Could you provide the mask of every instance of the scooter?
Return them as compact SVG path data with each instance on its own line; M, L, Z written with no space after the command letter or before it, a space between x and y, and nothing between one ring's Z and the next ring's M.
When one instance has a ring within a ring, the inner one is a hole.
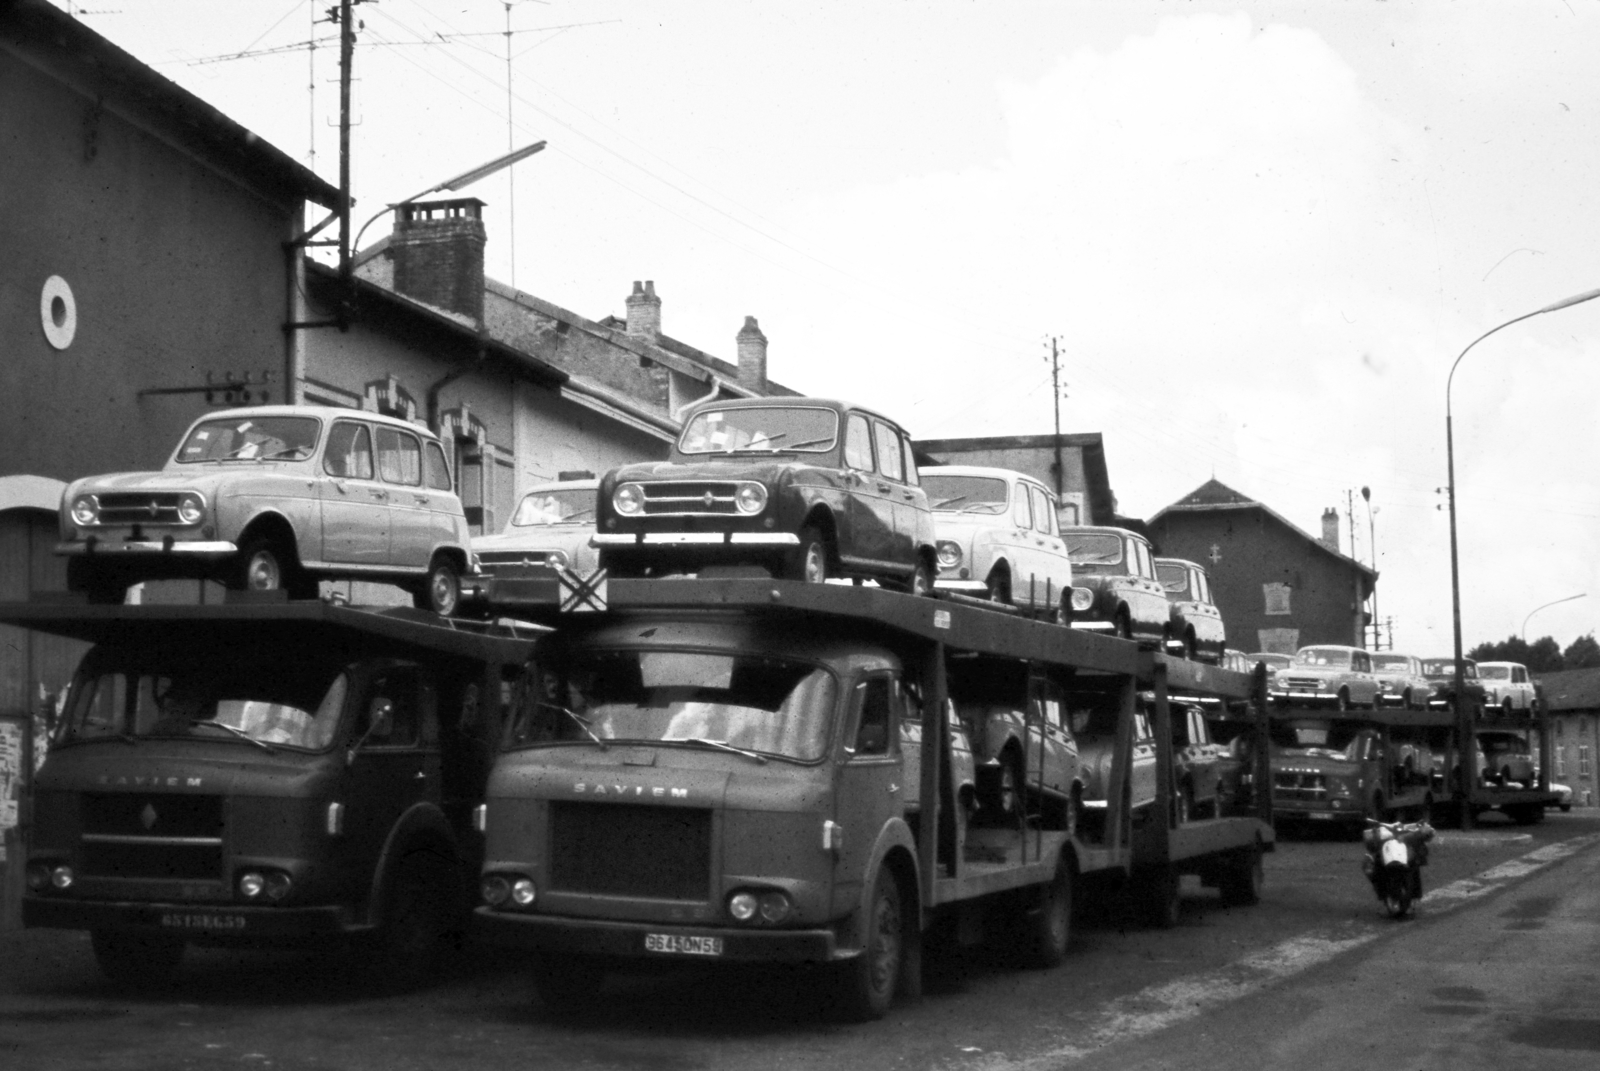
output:
M1422 897L1421 867L1427 864L1428 844L1434 837L1434 828L1424 821L1387 823L1368 818L1364 838L1366 855L1363 861L1363 872L1391 917L1398 919L1408 915L1414 902Z

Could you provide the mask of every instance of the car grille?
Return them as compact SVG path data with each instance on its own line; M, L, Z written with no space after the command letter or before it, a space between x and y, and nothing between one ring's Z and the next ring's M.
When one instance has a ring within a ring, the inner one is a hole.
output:
M1320 801L1327 799L1326 776L1320 773L1292 772L1275 772L1273 776L1274 795L1277 800Z
M98 523L106 525L155 524L178 524L178 506L181 495L175 492L124 493L106 493L98 495Z
M1301 690L1317 690L1321 682L1316 678L1306 678L1286 677L1281 679L1284 687Z
M644 514L649 515L734 515L738 513L735 499L736 483L720 481L715 482L700 481L696 482L669 482L640 484L644 498Z
M547 551L496 551L478 553L479 562L483 570L493 575L511 575L527 569L547 569Z
M90 794L82 797L81 818L84 875L94 877L205 880L222 880L222 797L131 793L125 794Z
M555 890L593 894L698 901L709 901L711 878L711 811L698 809L553 801L551 805L551 888Z

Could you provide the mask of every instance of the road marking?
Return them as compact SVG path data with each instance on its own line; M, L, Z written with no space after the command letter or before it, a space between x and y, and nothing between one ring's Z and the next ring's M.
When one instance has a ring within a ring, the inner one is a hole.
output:
M1112 1044L1145 1037L1281 982L1373 941L1389 930L1373 928L1359 934L1329 930L1299 935L1217 969L1157 985L1113 1000L1084 1026L1074 1026L1071 1040L1027 1057L1012 1059L998 1054L962 1059L959 1065L988 1071L1033 1071L1083 1059ZM1546 845L1519 858L1498 865L1472 878L1463 879L1426 893L1423 903L1428 916L1442 915L1600 841L1600 833Z

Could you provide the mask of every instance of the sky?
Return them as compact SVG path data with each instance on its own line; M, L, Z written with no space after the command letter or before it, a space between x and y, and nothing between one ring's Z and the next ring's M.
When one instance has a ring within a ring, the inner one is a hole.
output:
M667 334L729 360L744 316L755 315L769 340L769 376L804 393L846 397L892 414L918 439L1052 431L1051 339L1061 353L1063 431L1101 433L1120 512L1147 518L1213 477L1318 534L1326 507L1340 511L1343 551L1379 568L1378 609L1398 650L1433 656L1452 645L1445 414L1451 364L1476 338L1506 321L1600 286L1600 0L1261 3L779 0L383 0L359 5L351 179L358 220L504 151L543 138L546 151L460 192L485 200L488 274L593 319L621 313L633 280L654 279ZM1563 647L1600 624L1600 423L1600 299L1518 322L1470 349L1452 384L1464 642L1553 635ZM322 13L335 0L55 0L109 39L332 181L338 180L337 37Z

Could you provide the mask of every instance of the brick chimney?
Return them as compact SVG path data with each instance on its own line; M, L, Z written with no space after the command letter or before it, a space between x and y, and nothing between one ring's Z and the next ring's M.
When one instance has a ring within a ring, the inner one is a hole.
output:
M390 247L394 260L394 288L397 292L427 304L465 315L482 324L484 303L484 253L486 234L482 219L483 201L469 198L397 205Z
M1340 552L1340 519L1336 508L1328 507L1322 516L1322 536L1320 542L1335 552Z
M642 283L636 280L633 284L633 291L626 300L626 334L654 342L661 330L660 298L656 295L653 280L647 280Z
M755 317L746 315L743 326L736 336L737 350L738 381L741 386L758 394L765 394L767 390L767 338L760 329Z

